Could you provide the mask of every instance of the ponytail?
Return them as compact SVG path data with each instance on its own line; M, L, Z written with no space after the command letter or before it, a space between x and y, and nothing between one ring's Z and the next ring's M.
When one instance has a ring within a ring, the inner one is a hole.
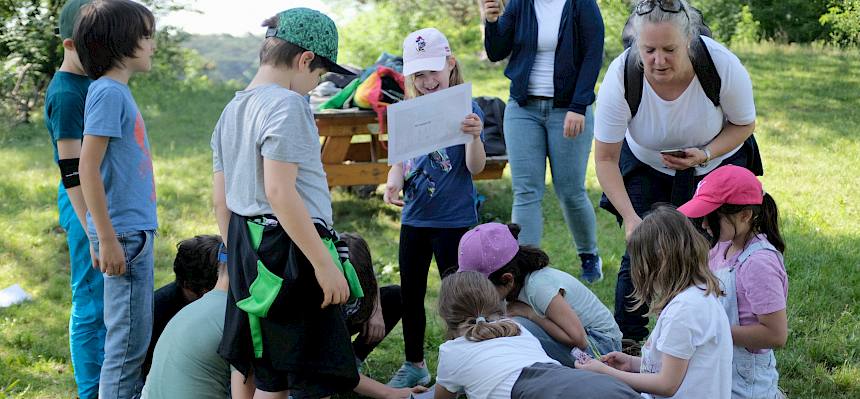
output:
M446 324L448 340L463 336L469 341L478 342L501 337L520 336L520 327L512 321L504 318L505 312L505 305L492 283L480 273L470 271L452 274L443 279L439 294L438 310L439 314Z
M764 193L763 202L761 206L760 211L755 213L753 220L753 230L766 235L768 240L779 252L784 253L786 246L779 229L779 217L777 205L770 194Z
M504 337L516 336L520 335L520 330L518 325L510 319L505 319L499 318L495 320L488 320L482 316L478 316L469 320L458 329L467 340L475 342L479 342L495 338Z

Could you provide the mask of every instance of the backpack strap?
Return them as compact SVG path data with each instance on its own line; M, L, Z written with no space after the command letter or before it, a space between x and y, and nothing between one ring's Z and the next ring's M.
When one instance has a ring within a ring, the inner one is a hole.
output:
M691 41L690 56L694 71L706 95L716 108L720 105L720 98L721 80L711 56L701 36L697 40ZM643 67L637 61L632 48L627 48L624 63L624 81L625 97L631 113L631 120L637 113L642 99L644 72Z
M635 116L639 108L641 101L643 89L644 70L641 65L636 59L633 48L627 48L624 63L624 81L625 97L631 113L631 119Z
M715 65L702 36L699 36L698 40L691 41L690 54L691 61L695 72L706 95L716 107L720 107L720 101L721 79L716 69Z

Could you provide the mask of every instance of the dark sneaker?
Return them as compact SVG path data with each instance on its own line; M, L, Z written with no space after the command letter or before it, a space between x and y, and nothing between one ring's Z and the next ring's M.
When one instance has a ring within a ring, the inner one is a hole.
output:
M602 259L596 254L580 254L582 266L582 272L581 276L587 283L592 284L600 281L603 279L602 264Z

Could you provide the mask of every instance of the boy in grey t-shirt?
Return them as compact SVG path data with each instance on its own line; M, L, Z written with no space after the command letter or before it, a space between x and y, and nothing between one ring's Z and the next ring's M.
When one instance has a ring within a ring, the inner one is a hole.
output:
M321 75L327 71L350 73L337 64L337 30L333 21L320 12L303 7L284 11L264 22L268 29L260 54L260 68L247 88L237 93L224 110L212 136L215 209L221 235L226 238L230 284L223 335L218 353L237 370L233 375L234 396L239 396L253 384L258 390L283 394L288 390L312 397L325 397L337 392L350 391L359 381L348 333L339 304L362 293L351 291L343 272L352 265L340 263L332 253L333 243L331 201L320 157L319 136L309 104L302 98L318 84Z

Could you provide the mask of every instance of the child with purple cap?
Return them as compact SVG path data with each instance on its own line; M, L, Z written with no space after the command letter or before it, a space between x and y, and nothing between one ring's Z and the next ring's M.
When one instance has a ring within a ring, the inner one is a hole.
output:
M710 234L712 247L709 253L709 267L721 281L725 296L719 298L731 322L731 333L734 344L732 387L732 398L778 398L783 396L778 387L778 373L773 349L785 346L788 333L786 309L788 281L783 259L785 244L779 231L777 206L772 197L763 191L761 182L747 169L732 165L727 165L714 170L701 181L693 198L677 209L689 218L700 219L702 227Z
M494 223L486 223L478 226L467 232L460 241L458 254L459 272L476 271L489 278L502 298L508 301L508 313L538 338L548 354L566 366L573 367L575 359L571 352L576 347L596 357L621 348L621 333L608 308L584 285L570 274L548 266L550 257L537 247L518 245L519 226Z

